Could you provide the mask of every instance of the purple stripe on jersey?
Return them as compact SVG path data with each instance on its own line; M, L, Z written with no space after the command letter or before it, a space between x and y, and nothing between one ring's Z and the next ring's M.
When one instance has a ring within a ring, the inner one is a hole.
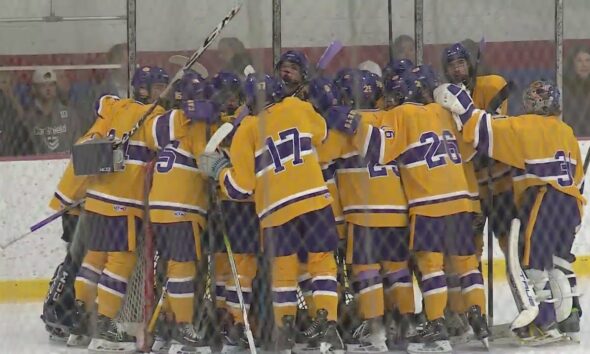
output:
M116 200L106 197L95 195L90 192L87 192L86 197L113 204L124 206L139 208L143 207L143 205L139 203L128 202Z
M385 142L382 141L382 137L380 129L376 127L371 126L371 130L365 158L367 161L378 162L380 157L381 147Z
M272 295L273 299L273 303L297 303L297 294L295 290L289 291L274 291L274 287L273 290Z
M407 209L400 210L402 209L384 208L375 209L369 208L350 208L352 209L347 209L343 211L343 214L347 215L356 213L365 214L369 213L384 214L392 213L397 214L405 214L407 213Z
M152 210L163 210L176 211L188 213L195 213L204 216L208 215L205 211L198 209L186 208L174 206L169 206L154 204L150 204L149 209Z
M167 283L166 288L167 286L167 291L171 294L178 294L176 295L189 294L194 293L194 283L192 280L179 282L171 281L169 280Z
M338 284L336 280L320 279L316 280L313 280L313 290L316 291L331 291L336 292Z
M374 285L380 284L382 283L382 279L379 274L367 279L361 279L363 280L356 279L353 283L353 289L355 293L358 293L364 289L368 288Z
M191 157L189 157L177 152L175 152L175 158L174 163L177 164L183 165L192 168L197 169L197 163L195 159Z
M307 199L328 194L329 194L329 192L327 188L326 188L319 191L307 194L291 199L279 204L263 213L259 215L259 219L261 220L271 214L282 208L287 206L301 201Z
M141 146L137 145L129 144L126 151L126 160L134 160L144 162L148 162L153 159L155 155L154 152L145 146Z
M259 155L255 157L255 169L256 173L260 172L269 166L274 165L274 161L269 150L265 148L264 152ZM280 143L276 146L279 156L281 160L285 159L294 154L294 144L292 140L287 140ZM312 145L311 138L307 137L300 137L300 151L303 152L312 151Z
M571 164L561 161L551 161L553 162L537 163L525 163L525 169L526 173L535 175L541 177L562 177L560 176L568 177L568 168L570 174L574 175L576 173L574 171L575 165Z
M383 279L384 284L388 287L393 285L398 282L406 283L407 282L411 282L410 272L406 267L405 269L401 269L397 271L386 274Z
M226 188L228 195L231 199L242 200L247 199L250 195L250 193L243 193L236 189L232 183L228 175L226 174L224 178L224 185Z
M66 206L68 206L72 204L72 203L69 202L62 198L59 194L60 193L55 192L54 195L54 197L60 201L60 203Z
M428 279L422 280L422 292L425 293L425 292L437 289L446 287L446 282L445 275L439 275L441 276L436 276Z
M336 171L336 164L337 163L333 162L331 163L322 169L322 173L323 175L324 181L327 181L334 178Z
M488 130L488 124L489 114L483 114L479 123L479 132L475 132L478 136L478 144L475 149L486 156L488 156L489 151L490 137L490 133Z
M226 301L230 303L239 304L239 299L237 293L237 291L230 290L226 290L225 297ZM242 289L242 293L243 299L245 304L251 304L252 302L252 293L248 291L244 291L244 289Z
M79 271L77 275L78 276L86 279L92 282L92 283L96 283L99 281L100 275L100 274L90 269L83 266L82 266Z
M466 276L461 277L460 280L461 288L463 288L464 289L477 284L483 285L483 278L481 272L476 272L478 273L473 273Z
M116 291L124 295L125 295L127 287L127 283L118 280L111 277L104 273L102 273L100 277L100 279L99 284L100 284L108 288Z
M225 296L225 285L216 285L215 288L215 293L217 297L221 297L224 298Z
M408 165L414 163L425 161L425 158L429 150L433 148L433 143L427 143L427 144L416 146L411 148L407 150L401 155L399 159L404 165ZM447 155L447 152L445 148L445 144L441 141L440 141L433 156L434 157L442 155ZM456 139L447 139L448 142L456 142Z
M470 196L469 194L465 193L459 195L431 200L409 203L408 205L410 208L415 207L434 204L445 202L462 199L476 200L480 200L478 196Z
M366 270L368 271L363 271L358 274L355 276L355 280L357 281L375 278L375 277L379 277L380 274L379 271L375 270Z
M169 124L172 111L170 111L157 118L155 129L157 143L160 148L164 148L166 146L170 143L170 128Z

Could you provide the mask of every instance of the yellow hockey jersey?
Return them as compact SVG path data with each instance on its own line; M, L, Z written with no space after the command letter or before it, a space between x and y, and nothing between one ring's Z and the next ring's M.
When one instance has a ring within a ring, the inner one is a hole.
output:
M480 109L487 109L491 101L497 94L507 83L505 79L498 75L486 75L476 77L475 87L472 94L474 106ZM501 105L496 114L507 115L507 99Z
M532 114L493 120L491 115L476 109L473 114L463 127L463 134L466 141L472 143L478 151L515 168L512 179L513 183L515 203L519 205L524 192L528 187L548 184L561 191L577 198L581 203L586 202L579 191L584 179L583 164L578 142L571 128L556 116L543 116Z
M408 210L407 201L401 183L398 166L395 160L382 164L368 161L360 155L351 137L335 131L330 131L328 139L318 150L320 161L328 160L333 161L333 169L336 175L335 182L337 186L337 191L345 221L357 225L371 227L402 227L407 226L408 222L407 214ZM363 110L358 112L361 116L361 121L365 124L380 126L382 112L378 110Z
M142 126L123 147L125 156L125 167L123 171L95 176L89 181L86 193L85 209L92 212L107 216L133 215L142 218L145 195L144 189L146 173L146 165L155 155L156 145L152 121L157 116L163 113L164 109L158 106L146 120ZM114 96L103 96L98 102L96 109L98 118L84 138L103 137L113 130L117 138L121 139L123 134L129 131L141 117L150 107L131 99L120 99Z
M152 184L149 197L150 218L152 222L161 223L170 223L188 221L196 221L203 227L205 227L208 204L207 181L197 168L196 157L203 153L207 140L207 124L203 122L193 122L187 118L182 110L173 110L155 118L152 122L153 141L157 143L159 151L154 169Z
M56 190L49 204L50 208L57 211L69 206L80 199L84 198L89 181L93 177L89 176L76 176L74 173L73 164L70 160L59 182ZM68 213L74 215L79 215L82 208L78 207L69 211Z
M383 164L396 159L399 165L402 183L408 202L410 215L421 215L435 217L450 215L462 212L475 212L473 200L478 199L477 194L470 192L461 155L453 129L453 123L439 117L438 111L424 105L412 103L405 103L393 109L383 113L380 127L361 123L358 131L354 138L354 142L361 154L371 161Z
M332 200L323 178L322 172L315 149L326 138L327 130L325 121L313 108L310 104L294 97L287 97L282 101L267 108L256 116L249 116L244 119L235 134L230 150L231 168L224 169L220 176L220 184L222 191L233 199L245 199L254 193L256 208L262 228L281 225L302 214L328 206Z

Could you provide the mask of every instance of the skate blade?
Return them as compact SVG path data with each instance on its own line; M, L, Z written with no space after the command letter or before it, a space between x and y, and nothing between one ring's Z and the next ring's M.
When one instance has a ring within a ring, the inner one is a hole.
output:
M436 353L451 354L453 352L451 344L448 340L443 340L439 341L436 341L432 343L410 343L407 348L407 352L410 354Z
M245 353L250 351L248 350L236 345L232 345L224 344L223 345L221 352L222 354L237 353Z
M68 339L68 336L62 336L53 334L49 334L49 340L54 343L62 344L67 343Z
M168 350L168 354L211 354L212 352L211 348L209 346L203 347L193 347L177 343L174 343L170 345L170 349Z
M88 347L91 341L91 338L87 336L81 335L70 334L66 342L66 346L71 347Z
M581 343L581 337L579 332L566 332L565 334L569 339L571 341L574 343Z
M103 339L93 338L88 346L88 352L93 353L100 354L107 353L128 354L135 353L137 350L136 344L133 342L111 342Z
M465 333L459 336L453 336L448 339L453 347L456 346L466 344L474 340L473 334L468 332Z
M346 352L349 353L379 353L388 352L388 348L385 342L381 343L377 343L368 345L358 344L346 344Z
M152 346L151 350L151 354L167 354L170 348L170 342L166 341L160 341L156 340Z
M520 339L520 344L524 346L535 347L569 341L569 337L565 335L561 335L563 336L555 337L543 337L536 339L528 340L524 340Z
M336 349L330 344L325 342L321 342L319 347L320 351L321 354L344 354L346 350L342 349Z

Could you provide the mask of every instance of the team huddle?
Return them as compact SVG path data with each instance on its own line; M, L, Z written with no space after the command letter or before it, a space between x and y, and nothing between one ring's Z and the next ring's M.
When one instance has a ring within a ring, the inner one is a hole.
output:
M158 105L135 133L124 138L170 81L161 67L140 67L133 76L134 100L105 95L96 103L96 122L78 143L107 138L123 142L124 170L91 176L75 176L73 163L69 164L50 204L56 211L84 199L83 209L73 208L63 218L64 240L71 242L68 255L56 272L41 316L51 336L68 339L68 344L87 347L92 352L136 352L136 338L117 322L135 266L138 237L146 228L153 232L157 252L156 269L162 280L155 285L163 303L155 328L154 352L189 353L215 351L220 337L224 351L265 349L270 351L367 353L403 350L412 353L448 353L462 341L479 340L487 347L493 328L488 328L484 282L481 270L484 226L486 217L507 259L510 284L519 313L511 328L514 339L528 346L576 339L582 312L578 299L571 247L582 216L583 161L572 129L560 120L560 93L552 82L534 81L523 93L524 116L508 117L506 97L499 96L507 81L496 75L477 76L470 53L459 42L443 50L443 71L448 83L441 84L430 65L415 66L408 60L395 60L383 67L382 76L362 69L341 69L333 79L312 72L304 53L290 50L282 55L274 75L221 72L208 79L189 69L175 85L168 109ZM212 269L215 333L200 331L194 320L206 309L196 305L196 285L207 282L207 268ZM205 150L206 144L223 122L235 126L215 151ZM416 314L414 276L422 299L422 314ZM266 309L260 306L261 293L269 298ZM203 273L197 264L213 259ZM259 272L264 261L269 272Z

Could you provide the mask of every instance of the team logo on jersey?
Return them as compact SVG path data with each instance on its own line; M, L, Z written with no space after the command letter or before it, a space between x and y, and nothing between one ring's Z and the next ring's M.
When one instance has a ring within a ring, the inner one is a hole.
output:
M395 135L394 130L389 127L385 126L380 127L380 128L383 132L384 130L384 135L386 139L391 139L395 137Z
M114 205L113 207L115 211L120 212L126 211L127 207L119 205Z
M186 215L186 213L182 211L175 211L174 214L176 217L181 217Z

